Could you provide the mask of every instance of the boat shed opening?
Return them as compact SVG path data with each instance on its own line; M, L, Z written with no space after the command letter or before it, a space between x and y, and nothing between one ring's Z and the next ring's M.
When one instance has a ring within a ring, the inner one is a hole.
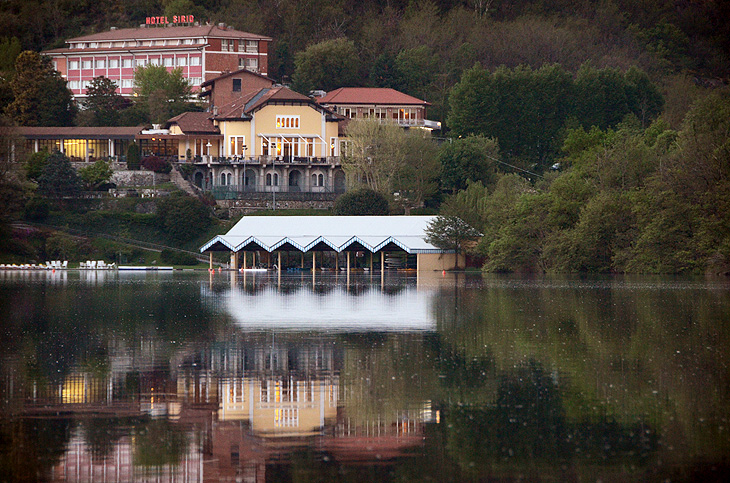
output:
M200 248L201 253L212 252L231 252L231 269L249 270L262 268L285 270L360 270L407 269L420 271L447 270L464 265L464 255L459 255L458 265L454 251L441 249L427 242L427 228L436 216L245 216L225 234L216 236Z

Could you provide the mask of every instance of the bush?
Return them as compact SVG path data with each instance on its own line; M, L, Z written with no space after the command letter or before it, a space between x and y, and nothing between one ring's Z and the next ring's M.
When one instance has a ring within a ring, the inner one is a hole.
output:
M44 199L36 197L33 197L29 199L24 208L24 217L28 220L40 221L45 219L49 216L50 208L49 203Z
M161 173L168 174L171 172L172 166L170 162L162 158L155 156L150 156L145 158L144 159L142 165L145 169L152 171L156 173Z
M128 146L127 152L127 165L128 169L133 170L138 170L140 166L141 153L139 145L135 141Z
M196 198L180 193L174 193L169 196L159 201L157 214L161 227L166 234L172 241L181 242L186 242L194 239L206 231L211 224L210 209L202 203Z
M333 214L342 216L353 215L389 215L389 207L387 199L379 192L366 188L362 188L356 190L350 191L340 196L336 201L333 208Z
M190 266L197 265L198 261L195 256L190 254L169 249L163 249L160 256L162 262L167 264L176 265Z
M195 170L195 166L192 164L180 164L179 166L179 170L183 177L187 180L191 179L192 176Z

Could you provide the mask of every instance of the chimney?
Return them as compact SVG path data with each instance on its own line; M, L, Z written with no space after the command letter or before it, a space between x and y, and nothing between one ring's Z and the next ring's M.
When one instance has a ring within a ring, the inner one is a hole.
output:
M221 23L218 24L218 27L223 30L226 30L226 24L221 22Z
M117 29L117 27L113 26L111 27L110 28L111 31L116 31Z

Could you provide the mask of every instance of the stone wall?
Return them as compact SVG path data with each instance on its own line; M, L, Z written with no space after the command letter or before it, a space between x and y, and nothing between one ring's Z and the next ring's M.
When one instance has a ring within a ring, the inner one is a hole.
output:
M114 172L110 181L120 187L128 187L151 186L154 184L158 184L165 183L170 181L170 174L153 173L152 171L140 170L121 170Z
M273 209L273 203L271 199L268 199L225 200L218 200L217 205L228 210L231 217L243 214L247 214L255 211ZM276 209L332 209L334 202L333 200L276 200Z

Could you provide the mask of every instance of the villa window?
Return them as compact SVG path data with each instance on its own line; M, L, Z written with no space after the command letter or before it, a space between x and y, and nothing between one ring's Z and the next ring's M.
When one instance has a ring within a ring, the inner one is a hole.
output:
M276 120L276 127L283 129L298 129L300 126L300 116L296 115L277 115Z
M229 50L229 42L227 39L223 39L221 42L221 51L226 52L230 51Z
M245 140L245 136L229 136L229 156L238 156L245 155L245 147L246 149Z
M246 51L250 53L257 53L258 51L258 41L254 40L247 40L246 43Z

